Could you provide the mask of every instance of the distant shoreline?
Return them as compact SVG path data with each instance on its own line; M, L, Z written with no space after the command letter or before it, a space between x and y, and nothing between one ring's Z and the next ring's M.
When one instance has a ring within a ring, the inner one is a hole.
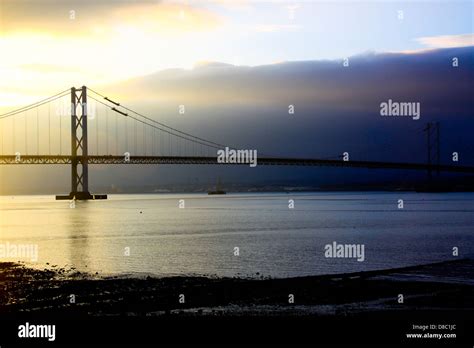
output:
M324 193L373 193L379 192L382 193L437 193L441 194L448 193L473 193L474 190L452 191L419 191L413 190L379 189L365 190L361 189L345 190L330 189L326 190L278 190L274 191L270 190L266 191L265 190L257 191L226 191L227 195L238 194L280 194L285 195L305 193L306 194L315 193L313 194ZM116 195L168 195L191 194L202 195L219 198L226 196L224 195L208 195L208 191L180 191L158 192L108 192L99 190L101 194L106 194L111 196ZM56 196L58 193L19 193L13 194L0 194L0 197L10 197L47 196Z

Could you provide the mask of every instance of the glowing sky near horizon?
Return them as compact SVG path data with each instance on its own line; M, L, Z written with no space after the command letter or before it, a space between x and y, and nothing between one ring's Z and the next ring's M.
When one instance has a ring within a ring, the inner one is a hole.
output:
M112 1L72 0L61 1L43 0L0 0L0 107L19 106L73 85L103 85L171 68L191 68L199 62L212 61L251 66L297 60L338 59L369 51L413 51L430 48L473 45L473 1L368 2L350 1L323 2L319 1L134 1L116 0Z

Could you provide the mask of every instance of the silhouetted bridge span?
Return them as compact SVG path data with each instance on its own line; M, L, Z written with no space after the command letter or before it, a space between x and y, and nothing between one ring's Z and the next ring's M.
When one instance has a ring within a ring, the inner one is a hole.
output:
M81 88L71 88L35 103L0 115L0 165L71 165L71 190L68 196L58 196L58 199L104 199L106 195L90 195L89 189L88 165L144 165L148 164L163 165L240 165L249 166L249 163L233 163L218 161L217 150L230 149L238 149L238 147L221 144L174 128L131 109L83 85ZM262 155L257 158L257 166L308 166L354 168L416 170L427 171L431 178L431 172L474 173L474 166L444 165L440 163L439 138L439 124L429 124L425 130L427 134L428 157L426 163L406 163L350 160L339 154L324 159L308 158L284 158L277 156ZM51 105L54 101L56 114L51 116ZM40 110L47 112L47 118L40 117ZM57 102L65 102L62 107ZM434 150L432 143L433 139L435 143ZM114 117L110 119L110 112Z
M267 157L263 158L258 158L257 164L268 166L308 166L331 167L365 168L370 169L394 169L411 170L434 171L464 173L474 173L474 166L434 165L419 163L389 162L367 161L352 161L321 159L293 158L274 158ZM157 164L164 165L168 164L179 165L230 165L249 166L249 163L221 163L217 161L217 157L181 156L131 156L127 159L123 156L90 156L84 157L78 156L76 161L92 164L107 164L111 165L124 164ZM42 156L30 155L18 158L15 156L0 156L0 164L61 164L65 165L73 163L73 156Z

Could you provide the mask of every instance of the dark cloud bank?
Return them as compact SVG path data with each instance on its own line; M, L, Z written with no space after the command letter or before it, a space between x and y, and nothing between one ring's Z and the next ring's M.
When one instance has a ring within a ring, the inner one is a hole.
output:
M246 148L257 149L259 153L291 157L308 157L321 158L335 156L345 151L351 153L351 159L389 161L426 162L425 138L422 129L427 122L439 121L441 125L441 157L443 163L450 163L452 151L459 152L462 164L474 165L474 115L474 46L429 51L413 54L377 54L371 53L350 57L348 68L343 66L342 61L313 61L291 62L255 67L239 67L217 63L203 64L192 70L167 70L105 88L108 95L128 95L128 105L172 126L205 138ZM394 171L342 170L315 168L246 168L182 167L176 166L124 168L126 167L94 168L90 176L94 187L101 188L112 183L120 187L156 187L164 183L212 183L220 175L226 183L276 183L310 185L413 180L423 179L424 173L405 173ZM418 121L408 117L380 117L380 103L389 100L404 102L420 102L421 116ZM59 183L68 191L69 169L61 167L61 175L51 173L58 171L59 167L27 170L39 177L49 177L51 188ZM8 184L12 175L25 175L16 172L15 168L3 169L3 183ZM186 105L186 115L177 115L178 104ZM295 115L288 115L289 104L295 105ZM458 57L459 67L453 67L451 60Z

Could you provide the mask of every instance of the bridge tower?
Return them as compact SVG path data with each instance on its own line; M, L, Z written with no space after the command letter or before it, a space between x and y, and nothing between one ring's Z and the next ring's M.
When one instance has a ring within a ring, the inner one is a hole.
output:
M88 119L87 110L87 87L83 86L77 89L74 87L71 88L71 157L72 161L71 168L71 193L67 196L56 196L56 199L82 200L97 199L106 199L108 195L93 195L89 192L88 183L88 128L87 123Z
M427 158L427 164L432 165L434 164L440 166L440 127L439 122L428 122L424 128L424 132L426 132ZM429 168L428 173L428 179L432 179L432 172ZM439 168L437 171L437 175L439 175Z

